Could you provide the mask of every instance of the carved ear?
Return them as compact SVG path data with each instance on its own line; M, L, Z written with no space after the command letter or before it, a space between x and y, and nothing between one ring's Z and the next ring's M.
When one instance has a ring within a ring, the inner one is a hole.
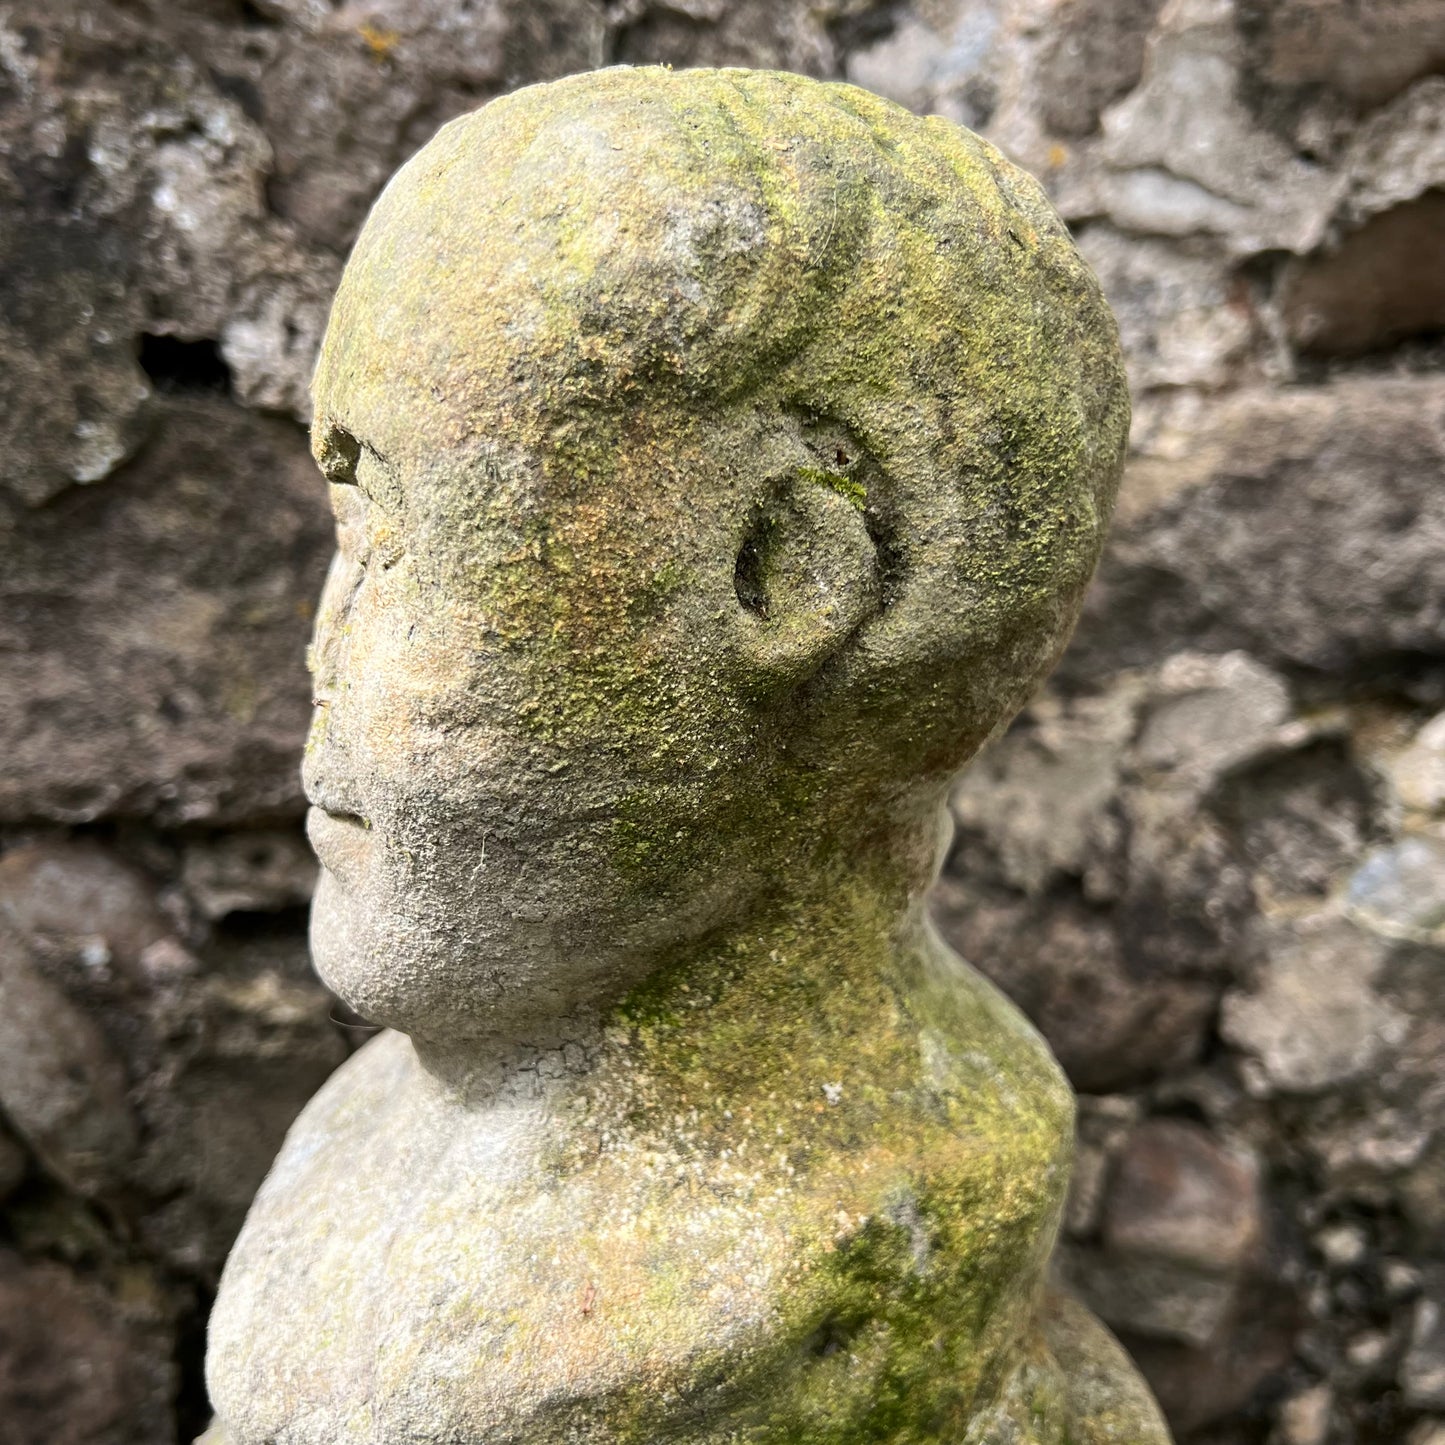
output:
M760 666L780 681L802 681L832 655L879 606L881 590L877 552L859 506L846 493L845 480L801 468L755 521L738 554L735 577L738 600L746 615L743 621L745 645Z

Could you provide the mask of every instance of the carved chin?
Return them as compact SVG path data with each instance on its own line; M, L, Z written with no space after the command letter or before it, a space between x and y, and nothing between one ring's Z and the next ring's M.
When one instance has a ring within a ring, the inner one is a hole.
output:
M324 984L365 1018L366 1014L357 996L358 939L353 938L353 916L357 905L343 884L323 860L312 902L310 920L310 947L314 967Z
M419 944L415 920L387 908L388 894L383 888L354 889L323 865L312 902L310 922L310 945L314 968L324 984L361 1017L371 1022L414 1035L423 1024L433 1033L449 1019L459 992L445 963Z

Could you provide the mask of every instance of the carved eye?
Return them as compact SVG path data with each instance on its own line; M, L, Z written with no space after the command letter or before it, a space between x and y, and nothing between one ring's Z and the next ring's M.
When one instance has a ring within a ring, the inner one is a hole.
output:
M329 482L341 485L356 485L356 470L361 450L359 441L345 429L331 422L323 422L314 444L314 454L320 468Z

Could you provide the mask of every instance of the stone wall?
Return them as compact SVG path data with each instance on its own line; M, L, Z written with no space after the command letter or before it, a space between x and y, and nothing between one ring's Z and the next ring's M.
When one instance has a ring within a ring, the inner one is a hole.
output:
M936 904L947 934L1031 1013L1081 1090L1080 1161L1059 1267L1136 1351L1185 1441L1216 1445L1442 1445L1445 1421L1445 344L1445 0L375 0L28 0L0 6L0 748L0 1416L15 1445L168 1445L204 1423L199 1367L207 1300L231 1237L291 1116L365 1029L310 979L303 935L311 872L295 771L309 703L301 657L331 541L303 430L310 360L345 250L379 185L444 119L513 87L605 62L749 63L842 77L980 129L1045 180L1116 305L1136 391L1135 441L1114 540L1078 636L1048 690L956 790L958 837Z

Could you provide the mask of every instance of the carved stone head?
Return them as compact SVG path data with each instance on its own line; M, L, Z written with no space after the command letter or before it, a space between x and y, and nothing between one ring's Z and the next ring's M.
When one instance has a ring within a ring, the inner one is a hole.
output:
M668 956L838 855L888 858L909 879L926 879L935 842L929 816L947 779L1027 695L1066 638L1105 531L1126 437L1127 403L1112 320L1094 282L1034 182L971 134L852 89L776 73L615 69L513 94L447 126L390 184L369 218L341 283L316 380L315 454L333 485L341 545L323 600L313 656L318 706L305 768L313 840L323 865L312 942L326 980L365 1016L435 1041L546 1034L553 1021L628 988Z

